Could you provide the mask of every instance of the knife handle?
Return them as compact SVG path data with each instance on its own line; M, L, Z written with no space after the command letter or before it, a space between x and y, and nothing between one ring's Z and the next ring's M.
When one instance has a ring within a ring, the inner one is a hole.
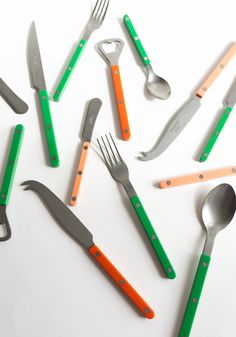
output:
M198 90L197 89L196 95L202 98L206 92L209 88L212 83L213 83L224 68L236 53L236 43L234 43L229 49L227 52L217 65L213 70L205 81Z
M223 113L216 126L209 139L207 144L202 152L200 156L199 161L202 162L206 161L209 156L210 153L213 148L213 147L219 136L219 135L223 128L228 118L230 113L231 113L232 109L231 107L226 107L226 108Z
M89 251L93 256L96 260L103 268L115 282L119 287L130 299L145 317L152 319L154 316L154 311L137 292L129 283L124 277L108 259L96 245L93 245L89 250Z
M132 40L139 55L142 61L145 66L149 64L150 64L150 60L141 42L129 16L128 15L124 15L123 20L124 23Z
M133 207L143 227L152 246L156 255L157 256L164 271L166 275L169 279L173 279L177 276L172 265L155 231L146 213L138 196L133 196L130 200Z
M88 151L90 144L90 142L86 141L84 143L83 141L81 153L80 155L78 167L76 172L76 176L74 181L72 193L70 203L71 206L75 206L77 201L78 195L79 190L83 174L84 167Z
M186 337L190 336L190 334L194 319L197 309L200 298L204 283L207 273L211 258L207 255L202 254L199 263L195 276L192 288L189 297L185 311L178 337Z
M129 140L130 136L130 130L128 118L126 108L125 100L123 92L122 84L120 75L119 66L115 65L111 67L111 69L113 82L117 105L119 116L121 129L122 139L125 140Z
M58 167L60 163L59 161L59 157L57 149L56 141L54 131L53 124L51 116L48 94L46 90L40 90L38 94L39 94L39 100L41 108L44 126L47 143L49 153L50 163L52 167Z
M23 125L19 124L15 127L9 154L6 166L2 185L0 195L0 205L7 205L12 187L15 172L17 164L21 146L22 141L24 132L24 128Z
M13 110L15 112L19 114L21 114L26 113L28 109L28 105L11 90L4 81L0 78L0 94L2 97L6 102Z
M78 44L70 60L64 73L60 79L59 85L57 87L55 92L53 96L54 101L58 102L61 98L61 97L70 78L76 66L77 62L78 62L87 43L87 40L83 39L81 39Z
M183 185L205 181L213 179L218 179L216 178L234 175L236 174L236 166L232 166L234 167L229 167L221 169L216 169L188 175L185 176L168 178L159 182L159 187L163 189Z

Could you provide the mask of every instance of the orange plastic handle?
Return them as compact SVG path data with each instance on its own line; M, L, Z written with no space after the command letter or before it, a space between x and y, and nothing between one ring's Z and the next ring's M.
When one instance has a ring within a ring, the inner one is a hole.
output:
M206 92L210 86L215 80L227 64L232 58L235 55L236 51L236 43L234 43L227 52L217 65L213 70L205 81L196 93L197 96L202 97Z
M106 257L99 248L95 245L93 245L89 250L90 253L94 256L96 260L104 269L120 288L131 300L144 316L150 319L152 319L155 315L153 310L136 291L116 268Z
M236 173L236 166L232 166L234 167L231 167L220 169L211 170L189 175L179 177L169 178L160 182L159 187L163 189L166 188L174 187L178 186L183 185L200 182L227 176L235 175Z
M121 79L120 75L119 66L115 65L111 67L113 82L115 93L119 115L121 129L122 139L125 140L129 140L130 136L131 136L129 124L126 107L123 91Z
M90 144L90 142L86 142L86 141L82 143L82 148L80 156L78 165L78 169L77 169L72 192L70 203L71 206L75 206L78 198L78 194L82 178L83 172L87 154Z

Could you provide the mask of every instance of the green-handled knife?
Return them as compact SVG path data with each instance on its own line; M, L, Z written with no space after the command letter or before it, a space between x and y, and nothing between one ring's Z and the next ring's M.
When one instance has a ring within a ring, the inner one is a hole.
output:
M59 83L53 96L54 101L58 102L60 99L72 74L85 48L90 37L94 30L99 29L102 24L104 20L109 4L109 0L97 0L94 6L94 8L89 19L85 28L85 32L80 40L77 44L74 52L62 76L59 81Z
M224 104L225 108L220 118L217 123L216 127L215 128L211 134L207 144L202 152L200 156L199 161L202 162L206 161L216 142L228 118L236 102L236 78L235 78L232 85L230 90L225 100L224 99Z
M54 131L51 115L49 102L49 98L46 86L43 70L39 47L36 31L35 23L33 23L31 28L29 40L29 60L31 72L32 82L33 87L35 88L38 94L40 104L42 113L42 117L45 131L50 160L50 165L53 167L58 167L60 163L59 162L59 158L58 153Z
M0 241L4 241L8 240L11 236L11 232L9 223L6 214L6 207L8 203L13 182L13 180L17 164L24 132L24 127L20 124L15 127L10 150L7 162L0 192Z

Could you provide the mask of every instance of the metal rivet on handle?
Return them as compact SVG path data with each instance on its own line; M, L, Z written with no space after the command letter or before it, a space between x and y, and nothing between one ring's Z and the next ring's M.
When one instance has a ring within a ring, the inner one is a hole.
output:
M169 180L167 181L166 182L167 185L171 185L171 181Z
M172 271L172 269L170 268L168 268L168 273L171 273Z
M72 67L69 66L68 69L70 72L72 69Z
M52 160L56 160L58 158L56 156L52 156Z
M119 105L120 104L123 104L124 102L122 98L118 100Z
M16 130L16 134L20 134L21 132L21 130Z
M120 278L119 283L123 285L125 283L123 279L121 279Z
M47 126L47 129L51 129L51 125L49 123Z
M99 257L100 256L100 252L97 251L95 254L95 256Z
M60 94L60 90L57 90L56 93L59 94Z
M82 171L80 169L78 172L78 175L82 175Z
M139 40L138 36L135 36L134 38L136 41Z
M86 150L88 149L88 146L84 146L83 149Z
M149 59L148 58L146 55L144 58L145 61Z
M155 237L157 236L153 235L151 236L152 240L155 240L157 238Z
M198 298L193 298L192 302L193 300L193 304L194 302L196 304L198 300L196 299Z
M76 197L74 195L72 198L72 201L76 201Z
M136 203L136 208L140 208L141 207L140 203Z
M128 129L124 129L124 133L129 133L129 130Z
M200 179L203 179L204 177L201 173L199 176Z
M232 171L234 173L236 173L236 168L233 168Z
M10 166L13 166L14 164L14 160L10 160L9 163Z
M83 44L81 42L79 46L82 48L83 46Z
M6 199L6 195L4 194L1 195L2 199Z
M147 306L144 310L145 313L149 313L150 311L150 310Z
M203 92L204 91L207 91L207 88L206 87L202 87Z
M204 268L207 267L207 263L206 262L202 262L204 263L202 264Z
M117 75L118 74L118 70L115 70L114 73L115 74Z
M46 100L46 96L42 96L42 99L45 100Z
M224 64L220 64L219 68L220 67L222 69L226 66Z

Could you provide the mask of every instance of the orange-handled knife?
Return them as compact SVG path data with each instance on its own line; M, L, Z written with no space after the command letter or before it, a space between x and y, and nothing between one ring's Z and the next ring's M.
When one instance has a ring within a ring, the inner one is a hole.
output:
M78 168L77 168L70 200L70 205L75 206L78 198L78 194L82 178L83 175L86 158L90 144L93 131L97 116L102 105L102 101L97 98L95 98L90 101L88 108L86 117L82 134L83 143L82 144L82 148L78 164Z
M236 175L236 166L232 166L232 167L223 168L205 171L200 173L196 173L188 175L177 177L166 178L166 179L159 182L159 187L163 189L183 185L189 184L196 183L209 180L227 176Z
M65 204L49 189L44 185L37 181L27 181L22 184L26 186L25 190L31 190L36 192L42 199L61 227L78 243L88 250L89 252L125 294L140 311L142 315L150 319L154 317L154 311L118 270L94 243L92 234Z

